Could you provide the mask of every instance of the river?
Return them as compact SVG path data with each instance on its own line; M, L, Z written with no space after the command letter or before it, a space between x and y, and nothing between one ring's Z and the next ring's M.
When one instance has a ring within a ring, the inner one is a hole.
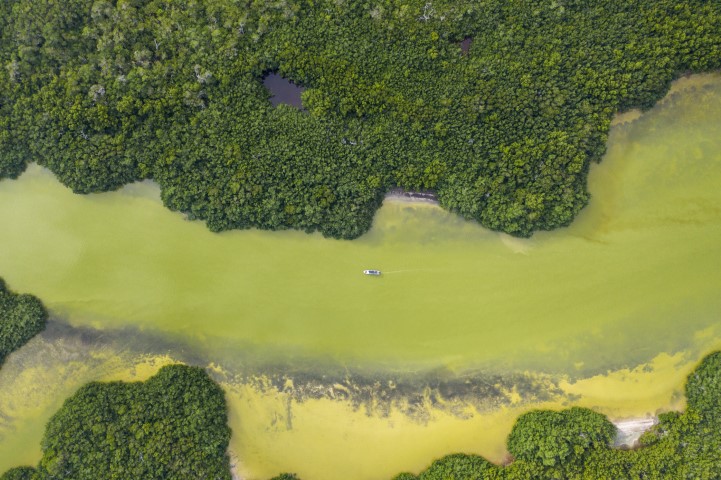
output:
M620 116L611 132L605 159L591 168L588 185L593 199L570 227L521 240L487 230L430 204L387 200L376 216L372 230L356 241L338 241L298 232L235 231L218 234L161 206L158 186L144 181L107 194L74 195L36 164L17 180L0 182L0 273L13 290L36 294L51 309L50 329L10 357L0 372L0 470L38 460L44 422L74 390L88 380L144 379L167 362L180 361L206 366L227 391L233 435L230 446L240 475L256 480L289 470L306 479L388 477L403 470L418 471L439 455L459 451L479 453L497 461L504 459L504 440L517 414L534 406L588 405L617 418L654 414L657 410L682 407L683 378L704 353L721 345L721 188L721 76L701 75L677 82L671 94L649 113ZM367 267L384 271L379 279L361 275Z

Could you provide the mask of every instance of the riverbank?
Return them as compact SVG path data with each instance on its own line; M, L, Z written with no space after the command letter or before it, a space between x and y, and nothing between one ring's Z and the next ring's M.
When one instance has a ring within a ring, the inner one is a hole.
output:
M440 204L436 194L430 191L408 191L400 188L396 188L391 190L385 195L384 200L426 203L436 205Z
M631 418L612 421L617 429L616 437L614 443L614 447L624 447L633 448L637 446L639 438L646 432L658 423L658 417L654 416L648 417Z
M718 82L721 77L721 72L710 72L708 73L702 73L698 74L688 73L678 78L672 82L667 93L662 99L657 102L657 105L667 102L673 95L684 92L691 91L708 86L712 86ZM627 111L617 113L611 121L610 126L613 127L634 122L645 113L639 108L635 108Z

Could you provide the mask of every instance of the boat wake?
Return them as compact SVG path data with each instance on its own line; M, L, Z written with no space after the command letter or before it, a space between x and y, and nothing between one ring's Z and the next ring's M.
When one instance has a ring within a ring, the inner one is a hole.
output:
M403 269L405 270L385 271L383 273L384 275L400 273L419 272L430 271L430 269Z

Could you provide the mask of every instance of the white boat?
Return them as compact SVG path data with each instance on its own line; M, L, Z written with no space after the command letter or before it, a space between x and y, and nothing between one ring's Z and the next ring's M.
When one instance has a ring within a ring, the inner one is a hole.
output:
M365 270L362 272L366 275L379 276L381 275L381 271L380 270L368 269L370 270Z

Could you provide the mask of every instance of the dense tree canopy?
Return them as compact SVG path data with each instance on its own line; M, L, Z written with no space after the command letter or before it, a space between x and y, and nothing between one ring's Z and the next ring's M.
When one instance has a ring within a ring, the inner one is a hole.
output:
M576 407L558 412L545 410L528 412L517 420L508 439L508 450L517 459L540 463L545 466L554 466L584 459L583 455L591 450L606 447L613 441L617 429L605 416L583 408Z
M5 0L0 7L0 176L16 177L30 158L44 164L76 192L104 191L144 177L159 181L165 205L206 221L212 230L255 227L317 230L328 236L353 238L367 230L384 193L392 187L436 190L442 205L491 228L519 235L568 224L589 199L585 181L589 162L600 159L613 113L633 106L649 107L665 92L671 79L682 73L721 67L721 6L716 0L386 0L364 1L334 0L64 0ZM303 95L304 110L271 105L261 77L273 70L307 87ZM474 39L465 55L458 42L467 37Z
M2 476L2 480L31 480L35 474L35 469L31 467L18 467L12 469L8 471Z
M180 365L165 366L153 377L145 382L127 383L120 382L88 384L67 400L59 411L49 421L42 444L43 456L36 470L26 467L10 470L1 479L72 479L76 480L119 479L193 479L218 480L231 478L227 448L230 437L224 395L220 387L212 381L202 369Z
M10 353L19 348L45 328L47 313L41 302L34 296L27 294L17 294L10 291L6 288L4 281L0 277L0 368Z

